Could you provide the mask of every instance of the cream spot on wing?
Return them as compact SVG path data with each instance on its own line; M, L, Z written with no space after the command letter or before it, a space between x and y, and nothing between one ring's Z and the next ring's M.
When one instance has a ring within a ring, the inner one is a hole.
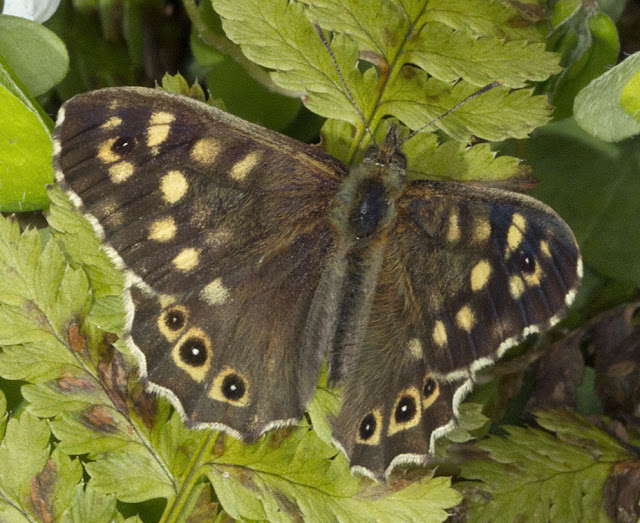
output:
M459 217L457 212L453 211L449 217L449 225L447 233L447 240L450 242L455 242L459 240L461 235L459 224Z
M508 231L507 238L507 251L506 255L508 256L509 252L517 250L521 243L523 238L523 232L526 226L526 221L524 217L519 213L515 213L512 218L512 223Z
M92 214L100 221L101 221L108 217L120 209L120 202L115 198L113 194L107 194L102 197L99 202L96 203Z
M565 297L565 302L567 306L571 305L575 299L577 294L577 289L573 289L569 291Z
M125 222L125 215L123 211L115 210L105 217L102 221L106 225L113 227L117 227L122 226Z
M158 298L160 304L163 309L168 307L176 302L176 300L174 296L170 295L160 295Z
M118 184L123 182L130 178L134 171L134 167L132 163L124 161L116 163L109 168L109 175L112 182Z
M180 170L172 170L163 176L160 182L160 189L164 199L168 204L173 204L179 201L185 194L188 188L188 182Z
M544 240L540 240L540 252L545 256L549 258L553 257L552 256L548 242Z
M486 285L488 283L491 272L491 268L487 260L482 260L473 267L471 274L471 287L473 291L477 291L483 289Z
M118 154L113 152L112 148L114 143L118 140L117 136L116 138L112 138L105 141L99 146L97 156L102 163L112 163L117 161L122 157Z
M442 321L439 320L435 322L433 332L433 338L434 342L438 347L442 348L448 343L448 338L445 326Z
M230 170L230 175L234 180L239 181L243 180L251 171L258 163L263 154L262 151L251 151L241 160L240 160L233 165Z
M518 275L514 275L510 277L509 288L511 296L515 299L519 299L525 291L525 284L522 278Z
M232 235L229 231L223 230L216 231L208 231L205 236L204 243L208 246L213 247L217 247L222 245L232 237Z
M154 112L151 116L147 133L147 143L148 147L155 147L163 143L167 138L170 132L171 124L175 118L174 114L166 112Z
M122 119L118 117L114 116L113 116L100 126L102 129L107 130L111 130L117 127L122 124Z
M534 260L535 268L533 272L529 274L527 273L523 273L524 278L528 286L532 287L540 285L541 281L542 271L541 267L537 260Z
M61 126L65 119L65 115L66 111L65 111L64 107L61 107L58 112L57 118L56 121L56 126Z
M477 218L475 220L472 238L474 242L483 243L490 239L491 233L491 225L489 219L483 216Z
M456 321L458 326L463 330L467 332L470 332L475 324L475 315L469 305L464 305L458 312L456 315Z
M200 293L200 298L211 305L223 304L229 298L229 290L224 285L221 278L217 278L205 286Z
M408 350L410 354L413 358L418 360L423 358L423 350L421 341L417 338L412 338L408 344Z
M189 271L197 266L199 262L199 251L194 248L184 248L173 260L173 264L177 269L185 272Z
M161 219L157 220L152 223L149 230L149 239L160 242L165 242L174 238L177 230L177 227L173 218L171 217Z
M441 295L437 293L433 292L426 293L426 297L428 301L429 310L436 312L443 308L443 299Z
M579 257L577 261L576 269L576 273L579 279L582 279L583 275L583 262L581 257Z
M221 148L218 139L211 137L206 137L197 141L192 148L190 154L192 159L201 163L213 163L221 151Z

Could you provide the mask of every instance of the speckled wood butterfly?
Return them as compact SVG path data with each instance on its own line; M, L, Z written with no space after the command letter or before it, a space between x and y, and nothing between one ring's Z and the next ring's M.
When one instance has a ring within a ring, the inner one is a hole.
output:
M362 163L351 168L319 150L186 97L144 88L114 88L76 96L60 112L55 133L55 169L58 182L95 227L113 261L126 272L127 340L151 389L167 396L191 426L218 428L246 440L299 420L314 391L323 358L328 357L331 382L344 385L342 407L334 423L334 437L356 470L380 478L402 462L424 463L437 437L453 428L459 403L470 389L475 372L491 363L530 333L546 329L559 321L574 298L581 276L581 259L571 230L550 208L529 197L507 191L467 184L420 180L407 182L397 136L392 130L384 145L369 152Z

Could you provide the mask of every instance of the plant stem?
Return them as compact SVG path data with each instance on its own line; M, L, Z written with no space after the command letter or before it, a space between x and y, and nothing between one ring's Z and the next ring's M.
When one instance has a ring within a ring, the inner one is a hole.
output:
M186 515L182 513L196 483L201 476L202 466L206 464L210 459L211 452L216 440L217 432L213 430L203 432L203 436L198 447L195 451L181 478L182 485L174 500L168 500L167 507L159 523L172 523L180 521L184 521Z

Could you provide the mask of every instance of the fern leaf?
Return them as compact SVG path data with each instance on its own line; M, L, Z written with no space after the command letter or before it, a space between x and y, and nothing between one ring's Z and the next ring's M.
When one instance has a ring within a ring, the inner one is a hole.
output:
M504 427L508 434L503 437L492 436L476 445L489 452L489 459L472 461L463 465L462 476L479 481L476 483L467 482L456 485L467 495L469 518L476 522L525 520L534 521L607 521L602 494L603 487L615 464L632 458L629 452L613 437L575 413L568 411L547 411L536 414L539 424L555 433L550 433L539 429L515 427Z

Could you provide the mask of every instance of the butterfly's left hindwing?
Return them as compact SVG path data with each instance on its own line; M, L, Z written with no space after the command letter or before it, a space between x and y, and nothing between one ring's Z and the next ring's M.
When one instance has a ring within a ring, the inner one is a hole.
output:
M406 462L423 463L432 450L435 438L453 428L459 404L471 388L475 371L492 363L529 333L546 330L562 318L575 295L582 275L580 254L571 230L551 209L532 198L505 191L444 182L418 181L407 183L397 202L396 219L389 237L373 300L369 324L362 345L354 355L344 380L343 406L334 424L334 435L354 466L378 478L390 473L396 465Z
M324 351L313 332L320 326L308 321L313 307L323 307L313 299L326 261L335 246L334 232L327 217L328 206L345 172L342 164L318 150L184 97L142 88L103 89L71 99L61 111L55 135L57 155L54 161L58 181L84 212L104 240L111 257L126 270L130 330L127 337L140 362L141 370L155 389L169 396L191 422L213 424L246 438L300 417L314 389Z

